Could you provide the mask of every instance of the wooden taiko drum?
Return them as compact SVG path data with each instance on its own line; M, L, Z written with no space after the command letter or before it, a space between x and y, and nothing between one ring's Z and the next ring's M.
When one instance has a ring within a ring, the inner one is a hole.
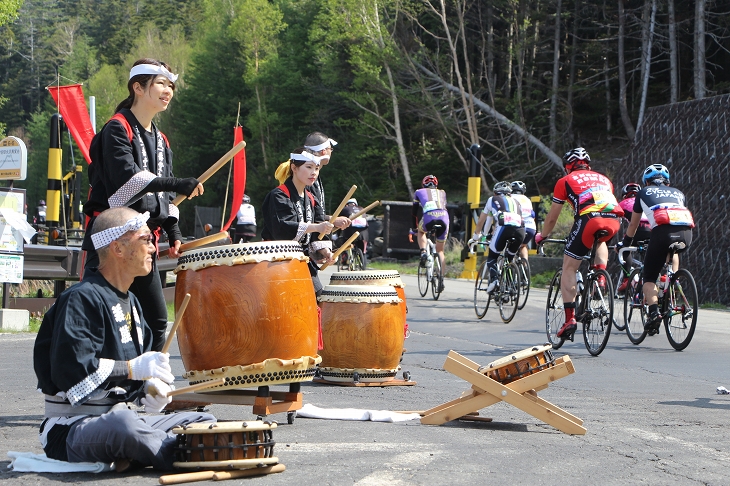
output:
M185 252L178 260L175 305L180 305L187 292L192 296L176 335L186 372L183 376L192 384L224 377L226 384L205 391L279 384L311 380L321 358L317 355L318 335L318 313L315 293L305 256L299 244L291 241L272 241L212 247Z
M479 368L479 371L485 374L489 377L503 384L507 384L524 377L554 366L554 358L552 354L552 346L548 344L543 346L537 346L525 349L511 355L492 362Z
M278 463L278 458L273 455L273 449L275 444L272 431L277 427L276 423L257 421L242 422L195 423L180 427L173 428L172 432L176 434L175 460L173 466L181 468L212 468L243 469L257 467L262 464L269 465Z
M393 286L361 286L327 285L318 299L322 310L322 329L324 348L321 352L322 360L320 375L324 380L344 382L353 381L356 372L360 382L382 382L392 380L396 375L403 350L404 337L403 333L404 319L400 306L401 300Z
M405 291L405 286L397 270L383 270L369 271L364 271L340 272L333 273L330 279L330 285L368 285L385 286L389 285L394 287L399 297L403 301L400 305L403 315L404 323L406 323L407 305ZM407 324L404 324L404 335L407 335Z

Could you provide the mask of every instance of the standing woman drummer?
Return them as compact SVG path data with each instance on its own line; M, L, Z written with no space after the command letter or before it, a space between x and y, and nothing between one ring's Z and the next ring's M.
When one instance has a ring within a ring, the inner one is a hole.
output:
M290 154L290 163L286 165L282 164L276 174L277 178L282 184L268 193L264 200L262 210L264 222L262 233L262 240L296 240L302 245L304 253L310 257L309 267L316 293L324 289L318 277L318 267L314 260L320 263L327 262L332 263L331 241L327 239L321 240L317 238L320 233L329 234L335 226L325 219L324 211L308 188L312 186L317 179L320 168L320 157L314 155L301 148Z
M141 59L135 62L130 72L128 84L129 97L119 104L113 117L93 139L90 148L92 162L89 168L90 190L89 199L84 206L84 213L91 218L87 227L82 249L86 251L85 269L98 267L99 259L90 237L95 217L101 212L109 208L126 206L140 213L149 212L148 225L152 231L156 247L160 236L160 228L164 229L170 243L170 258L178 258L182 237L178 225L179 211L172 203L175 193L184 194L190 198L204 194L203 186L194 178L179 179L172 176L172 152L166 137L152 122L155 115L166 110L173 97L177 77L165 63L152 59ZM149 275L136 278L130 289L140 301L145 319L152 329L152 349L158 351L164 346L167 323L167 311L155 255Z

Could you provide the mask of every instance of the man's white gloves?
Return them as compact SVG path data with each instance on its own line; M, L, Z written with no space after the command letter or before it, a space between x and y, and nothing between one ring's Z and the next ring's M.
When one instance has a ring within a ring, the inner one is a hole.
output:
M174 387L157 378L150 378L145 383L145 396L139 401L145 407L145 411L149 413L158 413L162 411L167 404L171 403L172 397L166 395L175 388Z
M169 354L165 353L150 351L128 362L129 376L132 380L148 380L152 378L156 378L161 380L166 383L173 383L174 379L169 362Z

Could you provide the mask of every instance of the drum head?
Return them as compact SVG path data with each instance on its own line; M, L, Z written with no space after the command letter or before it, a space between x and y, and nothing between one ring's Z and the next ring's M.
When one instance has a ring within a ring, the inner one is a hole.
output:
M339 272L333 273L330 280L330 285L358 285L369 284L374 281L376 285L390 285L396 287L405 287L398 270L367 270L365 271Z
M178 260L178 264L174 271L176 273L186 270L199 270L209 267L226 265L230 266L234 265L267 261L302 260L307 260L299 243L292 241L267 241L265 242L243 243L231 245L224 245L191 250L184 252Z
M321 294L318 298L318 302L335 302L358 303L398 303L402 302L394 286L384 286L366 285L362 286L350 285L327 285L323 290Z

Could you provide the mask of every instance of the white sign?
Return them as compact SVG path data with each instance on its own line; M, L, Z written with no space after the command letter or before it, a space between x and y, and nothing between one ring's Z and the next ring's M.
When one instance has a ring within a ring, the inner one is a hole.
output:
M22 283L23 279L23 261L24 257L21 255L0 255L0 282L7 283Z
M27 150L23 141L19 138L11 136L0 140L0 180L25 180L27 172Z

